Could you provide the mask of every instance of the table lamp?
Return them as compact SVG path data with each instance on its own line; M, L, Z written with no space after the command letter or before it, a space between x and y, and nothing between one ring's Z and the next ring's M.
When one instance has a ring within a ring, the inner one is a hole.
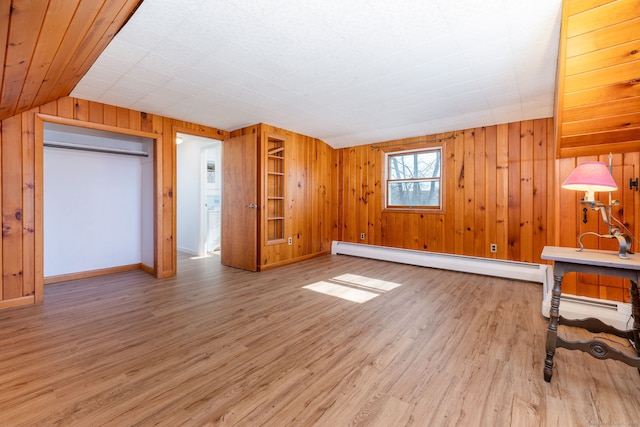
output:
M619 227L613 224L612 207L620 202L612 200L611 192L617 190L617 186L613 178L609 169L603 162L585 162L579 164L571 173L563 183L562 188L578 191L585 191L585 197L580 202L591 207L592 210L599 210L604 222L608 227L608 234L600 234L593 232L586 232L581 234L578 239L579 247L578 252L584 249L582 238L586 235L594 235L601 238L615 238L619 243L619 257L623 259L628 259L627 253L632 253L630 249L632 242L630 236L622 233ZM609 200L608 205L595 200L595 192L602 192L605 191L609 192Z

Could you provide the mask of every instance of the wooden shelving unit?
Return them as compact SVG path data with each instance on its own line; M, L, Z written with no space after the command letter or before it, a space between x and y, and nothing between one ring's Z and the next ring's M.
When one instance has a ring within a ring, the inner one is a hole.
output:
M266 200L267 204L266 215L266 237L267 243L280 243L285 240L284 225L284 207L285 199L284 195L285 183L284 165L285 157L285 139L269 135L267 139L266 161L267 167L266 173L267 177Z

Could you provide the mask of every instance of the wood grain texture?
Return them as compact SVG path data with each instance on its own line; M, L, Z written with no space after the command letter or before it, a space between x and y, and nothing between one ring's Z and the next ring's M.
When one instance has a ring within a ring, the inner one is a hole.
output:
M331 250L332 230L335 225L332 208L334 190L333 179L334 170L331 166L334 160L333 149L321 140L267 124L262 123L241 129L229 133L233 137L256 132L259 155L254 161L259 165L258 182L260 213L258 247L258 267L260 271L284 265L327 253ZM267 234L267 195L268 183L266 158L267 144L269 136L285 139L284 180L284 239L270 243ZM292 240L292 245L287 244L289 236Z
M432 143L414 143L418 141L444 137L452 134L429 135L411 139L341 149L334 155L342 161L334 161L335 174L341 178L338 191L334 191L334 204L338 206L338 227L334 227L334 240L360 243L360 233L367 230L376 237L375 244L379 245L483 257L493 257L518 261L541 262L539 255L547 241L555 238L554 211L554 180L547 177L554 175L555 167L552 118L455 131L456 139ZM396 211L384 209L384 166L378 167L369 159L374 158L383 166L383 156L380 151L398 151L423 148L435 144L443 144L443 211ZM491 243L497 243L498 252L493 254L488 251Z
M640 150L640 123L637 118L640 82L638 72L640 68L640 3L636 0L598 1L592 0L586 2L574 1L564 1L557 80L557 152L560 157L574 157L615 152L622 153Z
M474 426L554 426L630 423L640 420L638 371L617 361L599 361L581 352L557 350L553 383L545 383L542 376L546 321L540 314L541 288L535 284L341 256L327 256L257 274L222 266L216 258L194 260L180 256L178 276L157 280L139 270L47 286L44 304L14 308L0 312L0 346L3 350L3 368L0 372L0 410L4 424L16 426L53 425L247 425ZM361 304L302 288L323 281L347 287L366 286L378 296ZM583 331L565 328L567 338L586 338ZM381 290L384 283L401 285L385 292Z
M629 179L635 179L640 173L638 160L640 152L631 152L622 154L613 154L612 158L613 170L612 174L619 188L612 193L612 198L621 202L620 206L615 206L612 212L614 217L629 229L628 234L635 236L640 236L640 229L638 225L638 214L640 207L640 192L633 190L629 188ZM583 197L582 193L569 190L559 189L558 210L560 217L561 232L558 236L557 246L576 247L579 234L586 232L596 232L600 234L608 234L608 227L603 223L599 212L587 209L587 223L583 222L583 206L578 201ZM563 291L585 296L621 301L630 301L626 286L621 280L583 274L576 278L573 274L563 284ZM585 156L574 158L560 159L558 165L558 180L561 184L575 167L580 163L587 161L599 161L609 164L609 154L598 156ZM617 250L617 241L610 239L600 239L588 236L583 240L585 247L593 249ZM608 204L608 193L596 193L596 199ZM637 253L638 243L634 241L633 248Z
M96 1L62 0L35 1L25 0L1 1L0 11L0 53L4 61L0 76L0 120L5 119L68 95L120 28L140 4L140 0Z
M257 168L258 158L257 136L254 132L224 139L222 150L223 154L222 159L222 205L226 208L222 210L221 227L221 239L222 253L221 260L223 264L252 271L257 271L258 265L258 214L257 209L249 208L249 204L256 204L258 197ZM240 176L236 176L238 170L243 172Z
M1 204L2 220L2 265L2 295L3 299L12 299L24 296L23 291L23 204L22 193L23 189L22 160L22 145L14 142L21 139L23 133L21 116L15 116L3 122L1 130L2 157L1 161L2 183L3 187Z
M38 302L42 300L43 260L42 228L43 224L43 121L87 127L100 130L112 131L156 139L154 154L155 168L156 226L155 261L152 267L158 277L174 275L176 270L175 227L175 133L178 129L203 136L226 135L224 131L178 121L172 119L73 98L62 98L52 102L0 121L0 210L2 214L3 237L0 247L0 272L2 277L0 297L1 307L11 306L10 300Z
M637 0L617 0L599 5L599 7L583 10L579 12L575 11L569 16L568 29L567 37L571 37L590 32L606 27L615 25L627 21L638 12L638 4Z

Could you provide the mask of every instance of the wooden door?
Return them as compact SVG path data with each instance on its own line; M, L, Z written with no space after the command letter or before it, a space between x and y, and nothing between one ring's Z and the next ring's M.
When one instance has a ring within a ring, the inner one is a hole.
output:
M257 258L258 248L257 244L258 230L257 153L257 139L256 134L248 134L224 140L222 148L222 167L223 171L222 192L222 222L221 245L221 262L225 265L252 271L257 271Z

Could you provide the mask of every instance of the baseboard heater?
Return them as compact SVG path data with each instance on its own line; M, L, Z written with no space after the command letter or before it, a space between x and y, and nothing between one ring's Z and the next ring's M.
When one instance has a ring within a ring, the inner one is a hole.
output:
M621 330L626 330L632 328L631 305L626 303L599 299L579 296L562 294L560 302L560 312L561 316L570 319L596 318L607 324ZM542 314L548 318L551 305L551 288L544 295L542 306Z
M332 254L342 254L427 267L485 275L540 283L545 284L547 280L547 265L502 260L431 252L371 245L333 241L332 246Z
M501 260L496 259L447 254L345 242L332 241L332 254L337 255L341 254L426 267L484 275L538 283L542 283L543 297L541 312L544 317L548 317L550 306L551 291L553 284L553 270L551 265ZM564 295L561 300L560 311L562 316L572 319L590 317L594 317L619 329L624 329L628 328L631 311L630 304L590 298Z

